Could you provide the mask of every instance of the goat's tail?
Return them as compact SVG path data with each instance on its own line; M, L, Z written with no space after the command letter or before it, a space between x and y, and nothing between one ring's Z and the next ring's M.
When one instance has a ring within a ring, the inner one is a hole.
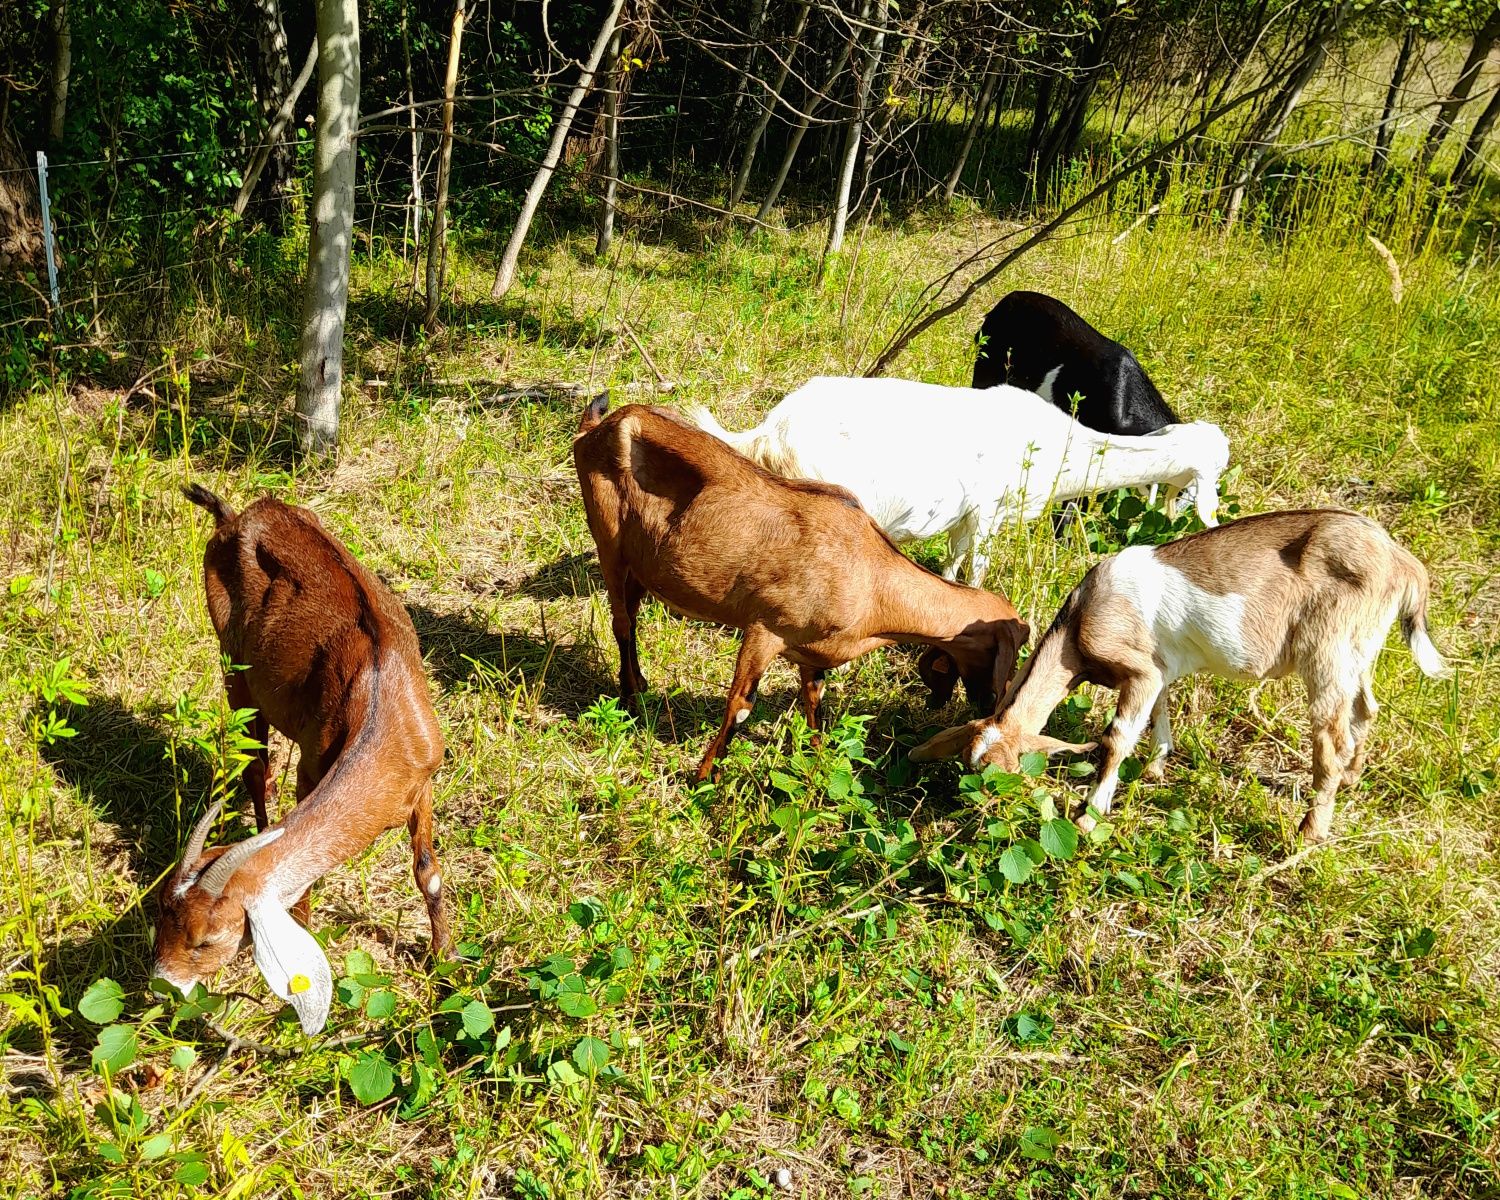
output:
M185 497L191 502L209 511L215 517L216 525L221 526L234 520L237 514L224 500L206 488L196 483L183 486L182 490Z
M725 429L707 408L701 405L693 405L686 410L685 417L700 429L723 442L759 466L773 474L786 478L800 478L806 474L795 457L784 448L780 438L766 432L765 423L752 429L737 432Z
M1400 615L1402 634L1417 665L1424 675L1435 679L1450 676L1451 670L1428 635L1426 614L1429 589L1428 575L1422 564L1403 550L1399 552L1405 560L1406 578L1401 599Z
M600 424L609 410L610 402L610 392L606 390L593 398L585 408L581 415L577 431L578 436L589 432Z
M687 408L684 415L698 428L724 442L742 454L752 458L750 452L758 435L758 430L736 432L728 430L721 425L707 407L702 405L692 405Z

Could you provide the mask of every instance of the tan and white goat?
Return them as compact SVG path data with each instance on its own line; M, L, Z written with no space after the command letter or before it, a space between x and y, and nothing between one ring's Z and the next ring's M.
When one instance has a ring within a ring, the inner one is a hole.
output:
M1118 690L1117 713L1103 738L1105 754L1098 781L1077 824L1086 829L1110 809L1120 765L1151 723L1148 775L1159 778L1171 741L1167 691L1174 680L1200 671L1230 679L1257 680L1297 673L1307 686L1313 737L1314 797L1300 828L1307 841L1328 835L1337 786L1356 782L1363 767L1368 730L1378 708L1371 686L1373 665L1393 621L1400 616L1404 637L1422 673L1436 678L1448 670L1426 631L1428 573L1381 526L1362 516L1338 510L1299 510L1253 516L1157 547L1131 547L1097 564L1073 590L993 716L945 731L912 751L914 762L959 757L975 768L991 763L1012 771L1027 751L1087 751L1096 744L1071 744L1040 734L1053 709L1082 681Z
M210 977L252 942L256 964L274 993L292 1004L306 1033L316 1033L326 1022L334 982L320 944L291 914L307 917L307 892L313 882L401 823L410 829L414 875L430 915L433 956L442 956L450 941L432 840L431 777L443 757L444 740L430 700L416 635L407 611L386 586L325 531L311 512L265 497L238 514L210 491L195 485L184 490L189 499L213 513L217 525L205 551L205 587L211 620L229 660L247 668L226 678L231 704L259 709L254 732L263 743L271 726L298 742L297 805L282 821L267 828L265 758L245 772L261 833L225 848L204 850L223 803L213 806L193 829L181 863L162 888L153 973L183 990Z

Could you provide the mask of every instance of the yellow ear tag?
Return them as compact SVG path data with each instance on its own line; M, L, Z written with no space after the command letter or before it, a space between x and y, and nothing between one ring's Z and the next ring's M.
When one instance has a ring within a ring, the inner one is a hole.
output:
M311 987L311 983L307 976L299 973L291 976L288 986L289 992L294 995L307 991Z

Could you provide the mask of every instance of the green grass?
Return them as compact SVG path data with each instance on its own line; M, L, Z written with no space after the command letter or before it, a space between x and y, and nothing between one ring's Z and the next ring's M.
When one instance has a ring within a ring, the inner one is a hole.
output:
M1128 785L1109 836L1011 881L1005 854L1083 792L1062 767L1025 782L910 767L907 748L963 711L925 712L909 652L879 651L834 676L827 701L838 729L815 749L790 709L796 675L778 663L717 787L686 782L728 690L736 639L647 605L640 648L653 691L639 725L613 707L614 647L567 451L584 394L708 404L730 424L750 421L809 374L855 371L869 361L925 279L999 228L968 213L873 227L813 290L821 228L695 244L691 237L625 236L612 263L592 262L589 234L562 232L533 251L521 286L499 307L488 303L489 247L460 246L455 262L466 305L430 340L405 323L399 262L357 263L342 453L336 466L299 470L287 451L293 345L264 296L292 279L217 277L170 315L150 392L62 384L16 399L0 425L3 530L0 953L5 963L0 1173L7 1194L183 1195L196 1184L222 1196L764 1196L782 1167L801 1196L1475 1197L1500 1194L1500 914L1494 774L1499 744L1500 271L1433 240L1399 240L1404 302L1347 212L1348 188L1291 233L1221 237L1169 213L1115 243L1127 216L1084 225L1018 264L1001 286L1050 290L1133 348L1184 418L1218 420L1232 439L1240 511L1339 503L1379 518L1433 570L1433 636L1458 668L1451 685L1423 682L1398 641L1378 664L1379 715L1365 781L1340 797L1332 842L1303 856L1294 833L1310 783L1301 687L1184 683L1174 695L1179 745L1162 786ZM194 478L240 502L264 491L310 505L412 608L450 750L437 780L439 854L466 963L433 973L403 835L393 833L317 886L312 917L344 984L327 1034L304 1040L243 957L215 983L226 1005L205 1021L146 991L155 884L234 754L198 572L205 524L175 489ZM992 579L1039 629L1092 558L1044 521L1006 529ZM952 384L967 380L976 310L913 344L898 373ZM1058 730L1099 730L1110 698L1097 691L1058 714ZM129 1064L106 1080L93 1016L123 1028L104 1047ZM664 396L623 328L627 321L674 389ZM116 1003L80 1000L100 977L124 989ZM86 688L86 708L57 694L59 674ZM260 1043L225 1056L225 1032ZM515 396L536 382L579 388Z

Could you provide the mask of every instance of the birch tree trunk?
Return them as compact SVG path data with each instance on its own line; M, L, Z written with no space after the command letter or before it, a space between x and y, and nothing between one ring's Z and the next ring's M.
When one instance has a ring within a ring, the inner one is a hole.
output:
M311 232L301 342L301 373L296 401L299 444L305 453L322 453L337 445L344 327L346 317L354 211L354 193L360 78L358 0L317 0L316 10L319 53L319 87L315 137Z
M624 0L613 0L590 55L555 127L549 148L529 188L516 223L501 260L491 292L492 299L502 298L513 284L522 247L543 194L560 160L564 143L576 114L593 83L600 63L610 42L624 6Z
M793 58L807 23L810 7L808 0L799 5L798 14L774 83L764 90L762 110L745 144L738 168L725 207L732 210L744 196L758 149L775 111L776 106L791 70Z
M425 328L431 331L437 327L437 313L442 297L446 260L446 211L451 163L456 86L466 14L466 0L455 0L444 86L443 120L435 198L432 209L432 224L427 243Z
M1379 124L1376 131L1375 144L1367 174L1373 176L1382 170L1388 158L1394 134L1393 118L1406 77L1409 63L1417 41L1417 26L1413 24L1406 27L1384 101Z
M789 140L777 173L760 204L756 217L757 221L765 221L774 207L798 153L801 144L816 113L837 81L852 51L852 39L846 39L827 76L820 88L810 95L800 113L798 122Z
M49 142L54 145L62 141L65 133L68 96L70 84L72 53L71 23L67 0L56 0L53 11L54 55L52 77L52 94L49 121Z
M618 27L613 34L607 54L608 83L604 96L604 130L605 144L604 165L606 176L599 218L595 251L596 257L602 258L609 252L613 237L620 165L619 145L620 58L622 50L622 35Z
M884 28L888 0L878 0L875 18L876 29L869 35L869 47L863 69L857 79L853 108L846 134L828 237L824 253L825 259L840 252L846 228L851 189L860 148L868 98L883 47L885 32ZM866 0L861 9L861 22L869 22L871 9L870 0Z
M1425 138L1418 160L1420 170L1428 170L1445 142L1459 114L1468 101L1474 85L1481 73L1485 62L1500 36L1500 8L1497 8L1476 33L1462 69L1449 95L1440 106Z
M302 68L264 134L245 173L241 186L233 206L233 211L238 215L243 215L273 148L289 125L297 103L311 78L319 60L317 39L314 39Z
M411 195L412 211L411 218L413 260L419 258L422 245L422 210L423 206L421 160L422 133L417 124L415 93L410 48L409 17L408 4L402 3L402 44L407 88L408 120L411 148ZM416 268L414 260L413 270L413 291L416 283Z
M997 70L991 67L986 74L975 105L975 109L966 129L964 139L952 170L945 184L943 196L945 203L951 203L976 139L981 124L988 110L994 86L999 76Z

